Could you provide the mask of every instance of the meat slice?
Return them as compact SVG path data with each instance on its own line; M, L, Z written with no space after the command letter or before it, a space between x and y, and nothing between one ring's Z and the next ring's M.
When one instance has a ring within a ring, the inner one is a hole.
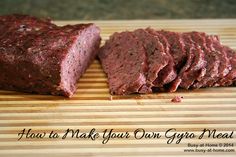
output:
M169 57L166 53L163 45L160 41L158 37L151 34L146 31L147 30L142 29L138 29L133 32L133 33L138 39L138 40L142 42L144 47L146 51L147 56L148 70L146 78L150 85L148 86L152 87L153 83L157 78L158 77L158 73L167 65L169 61Z
M229 58L233 57L227 53L232 53L229 51L233 51L231 49L226 46L222 45L219 40L214 39L214 47L215 51L217 51L221 61L220 62L220 63L218 71L218 76L216 80L211 82L209 82L209 86L225 86L222 81L219 81L223 79L224 80L226 75L229 73L232 68L231 65L231 63L234 65L232 62L230 63L230 60L233 61Z
M176 77L177 76L175 66L174 61L172 57L169 52L170 46L166 38L161 34L154 30L150 28L147 28L146 31L151 34L155 36L163 45L164 46L164 50L169 59L168 60L168 64L162 69L160 71L157 78L156 79L153 83L155 87L163 87L164 85L169 83L173 81Z
M196 32L194 31L189 33L192 39L192 40L196 46L200 46L201 49L203 53L202 55L204 56L204 60L206 63L205 56L205 51L209 51L206 49L208 49L206 45L206 40L204 35L203 37L204 33L200 32ZM205 66L204 66L199 70L199 74L196 80L195 81L195 82L201 80L206 73L206 64L205 62Z
M229 58L230 66L229 71L227 75L222 78L221 77L218 81L217 79L216 85L219 86L227 86L231 85L236 82L236 52L232 49L226 46L223 46L224 51L227 55L228 60Z
M189 84L189 82L184 84L185 83L182 83L182 79L187 76L184 75L188 75L188 72L191 67L192 66L193 66L194 59L196 54L200 52L195 51L195 49L196 49L192 40L191 41L191 36L187 34L182 34L181 36L185 44L185 51L187 55L187 59L184 65L181 69L179 73L178 74L177 78L171 83L170 88L170 92L175 92L180 85L182 84L183 87L184 87ZM199 61L199 58L198 59Z
M162 34L167 40L170 46L170 50L169 51L174 61L175 67L178 73L183 66L187 58L187 55L184 48L184 42L182 38L181 37L181 33L167 31L161 30L163 31L158 31L158 33Z
M131 32L123 32L121 33L114 33L101 49L98 56L102 64L104 70L108 77L108 81L111 94L123 95L124 94L138 93L147 83L145 75L147 73L148 69L146 53L144 48L142 42L137 39Z
M198 32L191 32L187 33L184 33L183 36L187 43L191 43L190 44L186 44L190 46L190 48L186 48L190 50L190 56L192 55L194 56L192 60L192 62L190 68L183 73L181 77L182 82L181 80L180 87L181 87L185 89L189 89L190 86L196 81L200 78L204 76L206 71L205 67L206 67L205 55L204 50L205 47L204 38L201 37ZM188 64L188 61L187 62Z
M181 80L180 87L185 89L189 89L190 87L194 82L194 81L198 80L198 78L205 74L205 73L204 69L202 72L202 68L204 68L206 64L205 60L204 59L204 54L202 50L198 47L194 48L191 48L190 50L190 54L194 56L192 60L192 63L188 70L187 70L184 72L183 72Z
M100 44L100 30L93 24L88 24L70 25L59 27L53 24L48 20L42 20L34 17L23 15L11 15L7 16L0 16L0 88L3 89L12 90L45 94L62 95L70 97L76 92L76 85L78 80L95 57Z
M205 38L206 44L205 54L206 66L206 74L202 77L197 80L192 86L194 88L206 87L209 86L209 82L215 81L218 76L218 71L220 64L220 59L219 52L217 52L214 48L214 40L215 36L209 36L203 33L201 35Z

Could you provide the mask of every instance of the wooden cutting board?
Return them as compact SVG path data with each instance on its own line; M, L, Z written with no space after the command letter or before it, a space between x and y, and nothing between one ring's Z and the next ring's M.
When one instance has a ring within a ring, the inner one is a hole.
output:
M178 144L175 143L176 139L172 144L167 144L167 139L164 135L167 130L171 128L175 128L177 132L185 132L192 133L198 137L204 128L211 129L216 129L218 133L229 133L236 130L236 87L218 88L210 88L191 91L180 90L175 93L161 93L144 95L112 96L109 94L106 77L102 70L99 62L96 59L79 82L77 92L73 98L69 99L53 96L34 95L9 91L0 91L0 156L3 157L15 156L20 157L31 157L42 156L46 157L55 156L63 156L67 157L74 156L158 156L198 156L202 155L213 156L235 156L236 147L235 132L233 138L225 139L216 139L204 137L200 140L196 138L190 139L185 138ZM134 21L56 21L58 25L93 22L101 27L103 42L108 39L109 35L117 31L132 30L136 28L144 28L150 26L157 29L163 29L175 31L202 31L212 34L216 34L220 36L222 42L232 48L236 49L236 19L214 20L206 20L150 20L146 21L142 20ZM81 132L89 133L91 129L96 128L95 132L99 132L100 137L94 140L88 139L70 138L69 136L65 139L61 138L68 128L75 130L79 128ZM194 144L218 144L218 147L210 147L218 150L221 143L221 149L227 149L235 152L207 152L209 153L196 152L195 148L189 147L187 143ZM128 132L131 137L120 139L110 139L106 144L102 144L103 138L101 137L105 129L112 130L116 133L123 133ZM157 132L161 134L160 138L135 139L133 131L141 127L146 133ZM32 129L30 133L40 133L47 132L44 138L23 138L18 141L18 134L24 129ZM171 103L171 99L175 96L184 96L183 103ZM53 139L47 136L52 131L57 132L60 137ZM234 146L222 147L225 143L234 144Z

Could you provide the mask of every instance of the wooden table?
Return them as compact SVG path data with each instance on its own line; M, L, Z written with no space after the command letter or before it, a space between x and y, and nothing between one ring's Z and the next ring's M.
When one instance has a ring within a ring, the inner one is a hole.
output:
M236 130L236 87L218 88L210 88L191 91L180 90L175 93L161 93L145 95L115 96L110 95L108 89L105 75L102 70L99 62L96 59L79 82L77 92L74 97L70 99L66 99L62 97L36 95L7 91L0 91L0 157L7 157L13 156L22 157L35 157L42 156L46 157L57 156L65 157L76 156L139 156L198 156L202 155L213 156L236 156L235 152L219 153L213 152L209 153L193 152L190 149L196 150L192 147L188 147L188 143L193 144L214 144L233 143L235 146L227 148L236 150L235 132L232 139L214 139L205 137L200 140L196 138L190 139L184 139L177 145L175 139L172 144L167 144L167 139L164 135L167 130L174 127L178 133L184 132L193 133L197 138L204 128L218 130L216 132L229 133ZM94 22L101 27L103 42L108 39L109 35L117 31L132 30L136 28L144 28L150 26L157 29L163 29L175 31L202 31L212 34L216 34L220 36L223 43L235 49L236 49L236 20L224 19L226 20L151 20L145 21L141 20L131 21L55 21L59 25L89 22ZM96 128L95 132L99 132L100 137L94 140L68 137L64 139L61 138L68 128L88 133L91 129ZM116 133L123 133L128 132L131 137L123 139L110 139L107 144L102 144L103 139L102 134L105 129L112 130ZM161 134L161 138L141 139L135 139L133 131L139 128L143 128L147 133L156 132ZM24 129L32 129L30 133L40 133L47 132L44 138L23 138L18 141L18 134ZM175 96L184 96L183 103L171 103L170 101ZM52 131L57 132L60 137L53 139L47 136ZM210 147L212 148L219 149L219 147Z

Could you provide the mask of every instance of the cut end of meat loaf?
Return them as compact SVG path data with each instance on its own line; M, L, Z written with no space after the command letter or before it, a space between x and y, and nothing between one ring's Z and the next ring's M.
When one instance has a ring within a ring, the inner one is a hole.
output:
M76 85L79 79L86 70L90 64L94 59L98 51L100 43L101 38L100 37L100 30L94 25L90 25L89 27L80 33L76 37L64 60L63 61L61 67L61 81L60 88L63 93L63 95L70 97L74 94L77 88Z

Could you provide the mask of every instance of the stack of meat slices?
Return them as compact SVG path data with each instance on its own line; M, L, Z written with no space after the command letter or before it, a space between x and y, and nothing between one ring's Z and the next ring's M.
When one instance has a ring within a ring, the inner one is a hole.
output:
M108 77L109 86L111 94L116 94L121 95L135 93L150 93L156 91L163 91L175 92L178 88L193 89L204 87L229 86L236 82L236 53L228 47L221 44L218 36L212 35L208 35L202 32L190 32L180 33L161 30L162 31L157 31L150 28L145 29L138 29L132 32L128 32L114 33L100 50L99 54L99 58L102 64L104 70Z

